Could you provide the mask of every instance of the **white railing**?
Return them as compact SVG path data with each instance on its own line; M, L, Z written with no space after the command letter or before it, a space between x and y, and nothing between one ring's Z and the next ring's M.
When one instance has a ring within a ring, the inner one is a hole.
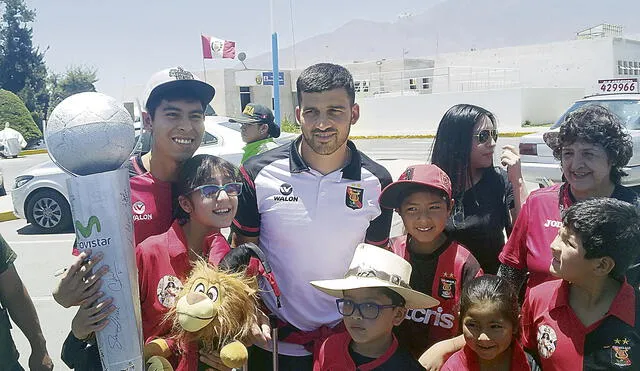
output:
M353 74L356 85L356 94L361 97L376 96L414 95L435 93L473 91L512 88L521 86L519 69L467 66L451 66L420 69L409 69L394 71L372 71L368 73Z

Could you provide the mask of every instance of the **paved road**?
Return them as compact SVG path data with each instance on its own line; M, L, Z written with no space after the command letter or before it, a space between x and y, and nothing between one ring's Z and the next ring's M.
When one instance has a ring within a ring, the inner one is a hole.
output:
M62 344L68 333L75 310L63 308L54 302L50 294L55 282L54 273L59 269L69 264L72 260L70 253L74 237L72 233L51 235L44 235L34 234L33 228L21 219L0 223L0 233L18 255L15 265L35 304L47 342L47 346L57 370L63 370L67 369L59 358ZM21 355L20 361L26 368L30 352L30 348L26 339L20 331L14 326L13 336Z
M72 259L70 252L74 236L70 233L65 234L47 235L35 234L33 228L26 224L23 219L0 223L0 233L18 254L18 258L15 264L34 301L48 345L49 350L58 371L66 368L59 358L62 344L69 330L71 321L75 310L62 308L53 301L50 292L55 283L53 275L59 268L67 266ZM397 178L407 165L418 162L426 162L432 139L377 140L357 140L356 145L371 157L384 163L389 169L393 177ZM48 155L44 154L14 159L0 159L0 167L4 170L6 184L10 185L18 174L30 167L48 160ZM26 340L20 331L12 331L21 355L21 363L26 366L30 349ZM499 144L517 144L518 138L501 138ZM400 233L401 224L397 215L394 219L394 234ZM8 192L12 186L7 186Z
M48 160L49 160L48 154L35 154L37 155L22 156L15 158L0 158L0 168L3 173L5 188L8 193L13 188L15 177L25 170Z
M363 139L355 141L357 147L371 157L377 160L400 159L407 159L427 162L430 158L433 139L396 139L392 140L386 139ZM513 138L508 137L504 138L499 138L497 145L500 148L505 145L514 145L517 149L519 142L519 138ZM496 155L495 159L496 163L501 152L496 148Z

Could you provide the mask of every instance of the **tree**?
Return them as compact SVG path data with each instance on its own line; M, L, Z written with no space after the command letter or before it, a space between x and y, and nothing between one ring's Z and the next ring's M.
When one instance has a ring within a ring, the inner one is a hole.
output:
M0 0L0 9L5 8L0 23L0 88L13 92L21 98L38 126L42 129L42 121L45 117L49 101L49 97L46 87L47 70L44 61L44 53L32 45L32 28L28 25L35 20L35 12L27 8L23 0Z
M98 81L97 76L97 70L93 68L81 66L70 66L63 76L53 73L48 77L48 88L50 96L49 113L64 99L74 94L84 92L94 92L96 91L94 83Z
M0 124L4 129L4 123L9 122L14 130L16 130L22 134L28 146L36 144L43 138L42 133L36 125L31 115L21 99L13 93L6 90L0 89Z

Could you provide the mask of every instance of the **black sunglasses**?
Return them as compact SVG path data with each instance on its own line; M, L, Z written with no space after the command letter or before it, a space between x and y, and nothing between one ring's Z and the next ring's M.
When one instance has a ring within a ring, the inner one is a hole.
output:
M388 305L381 305L374 303L356 303L349 299L338 299L336 300L338 311L340 314L346 317L353 315L356 309L358 310L363 319L375 319L379 316L380 310L387 308L393 308L399 306L394 304Z
M498 137L498 131L496 130L490 130L486 129L480 131L476 134L474 136L478 141L481 144L487 143L491 137L495 141L497 141Z
M241 193L242 189L242 183L236 182L221 185L217 185L213 184L204 185L197 187L190 192L191 193L198 191L200 191L201 195L206 198L215 198L219 193L222 189L226 192L228 196L237 196Z

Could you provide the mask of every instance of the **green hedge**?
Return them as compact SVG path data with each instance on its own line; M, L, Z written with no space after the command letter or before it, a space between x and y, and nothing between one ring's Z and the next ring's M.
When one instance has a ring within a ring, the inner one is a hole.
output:
M21 99L13 93L6 90L0 89L0 130L4 129L4 125L7 121L11 124L11 128L21 133L29 145L33 144L43 138L42 133L34 121L31 114L27 109Z

